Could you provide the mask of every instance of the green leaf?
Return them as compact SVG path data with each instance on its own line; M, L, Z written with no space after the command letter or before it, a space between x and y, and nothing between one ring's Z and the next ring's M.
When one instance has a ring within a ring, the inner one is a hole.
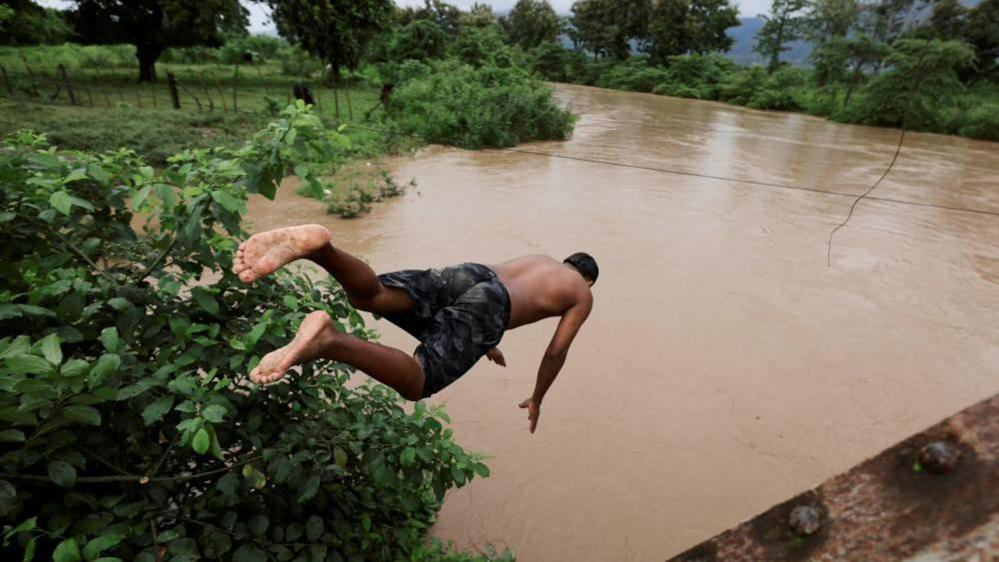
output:
M95 538L88 542L83 549L83 556L88 560L95 560L102 552L116 546L125 538L121 535L117 534L106 534Z
M254 545L245 544L234 552L232 559L235 561L244 562L267 562L267 557L264 552Z
M36 550L37 544L37 537L32 537L27 543L23 557L21 562L31 562L34 558Z
M53 562L80 562L81 558L79 548L74 538L70 538L61 542L56 548L53 554Z
M53 365L59 365L62 361L63 356L58 335L54 333L45 337L39 342L43 355L47 361Z
M219 306L213 295L205 288L198 286L192 289L192 295L194 299L200 307L214 316L219 314Z
M192 449L199 454L204 454L208 449L211 443L211 439L209 433L205 428L201 428L196 433L192 442Z
M211 531L201 538L200 543L203 549L204 555L210 558L219 558L231 548L231 540L227 534L217 531Z
M113 353L117 353L119 344L119 336L116 326L103 329L100 335L100 340L106 351Z
M334 447L334 459L336 464L342 468L346 467L348 460L347 453L343 449L339 447Z
M152 179L154 176L154 171L152 167L148 166L143 166L138 169L141 176L146 179Z
M321 480L320 475L313 475L302 488L298 500L299 503L304 503L314 497L318 491Z
M20 532L29 532L33 530L37 527L37 517L33 517L24 521L16 527L15 527L13 532L17 533Z
M113 353L109 353L101 356L93 367L90 374L90 381L91 387L99 386L107 377L112 375L118 371L121 361L119 356Z
M203 417L210 422L215 423L219 423L223 421L226 413L226 408L223 406L214 404L205 408L202 412Z
M411 465L414 461L416 456L416 450L411 447L407 447L400 456L400 461L403 467Z
M67 462L60 460L56 460L48 464L48 474L51 480L57 484L65 488L72 488L75 484L77 476L75 468Z
M68 418L74 421L95 426L100 426L101 422L101 415L94 407L83 405L72 405L66 407L63 411Z
M88 165L87 170L88 175L106 188L110 182L110 176L100 165L93 163Z
M460 488L465 482L465 476L464 472L455 465L451 465L450 472L454 480Z
M8 429L6 430L0 431L0 442L25 442L25 436L23 432L19 430L15 429Z
M162 419L165 414L170 411L174 403L174 398L171 396L164 396L157 399L146 407L142 412L142 416L146 426L148 426Z
M316 515L311 515L307 521L306 526L306 535L309 541L313 542L317 541L322 534L324 529L323 519Z
M60 370L61 375L64 377L72 378L81 376L87 373L90 367L86 361L79 359L71 359L63 364Z
M474 471L480 476L484 478L490 476L490 471L488 467L484 464L480 463L476 463L473 467Z
M4 320L12 318L19 318L23 316L39 316L55 318L55 313L47 309L33 305L11 304L0 305L0 320Z
M150 193L152 189L152 185L147 185L133 194L131 197L131 201L132 209L136 211L140 209Z
M107 303L110 307L118 311L122 311L126 309L130 304L128 300L124 298L120 297L116 297L108 300Z
M51 374L54 370L52 365L44 359L35 355L20 354L11 356L6 358L6 364L13 374L19 375L28 374Z
M258 514L249 520L248 525L250 532L259 537L263 537L267 530L270 523L268 518L262 514Z
M49 201L50 206L62 214L68 216L70 213L72 205L72 200L69 194L64 191L57 191L50 196Z
M239 209L239 201L227 192L222 190L216 190L211 193L212 198L229 212L237 212Z
M13 511L16 506L16 490L12 484L5 480L0 480L0 517L6 517L9 513Z

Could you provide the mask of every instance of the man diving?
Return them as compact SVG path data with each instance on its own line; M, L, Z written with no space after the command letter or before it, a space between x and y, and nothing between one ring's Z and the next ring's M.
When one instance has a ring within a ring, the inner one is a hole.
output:
M337 331L326 313L319 311L307 315L291 343L264 356L249 378L262 385L280 380L291 367L318 359L336 360L354 367L394 389L409 400L419 400L440 391L466 373L483 356L504 367L506 362L497 346L505 331L558 315L561 319L541 361L533 394L519 405L527 409L532 434L536 429L543 398L563 366L572 341L591 311L593 300L590 288L598 277L597 263L586 253L577 253L560 262L547 256L536 255L521 257L493 266L467 263L441 269L409 270L377 275L367 264L332 244L329 230L316 224L267 231L253 236L239 246L232 268L243 282L251 283L298 259L310 259L336 278L354 307L386 318L421 341L413 356L397 349L359 339Z

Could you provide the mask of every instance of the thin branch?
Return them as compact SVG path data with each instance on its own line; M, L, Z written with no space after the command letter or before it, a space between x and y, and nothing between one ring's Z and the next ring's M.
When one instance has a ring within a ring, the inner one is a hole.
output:
M232 471L246 464L259 460L262 456L256 455L229 466L199 473L182 473L177 475L148 478L148 482L170 482L194 480ZM102 476L83 476L76 479L76 483L91 484L117 482L141 482L146 476L132 475L128 476L120 475L113 476L109 475ZM54 482L50 477L44 475L0 473L0 478L12 480L46 482Z

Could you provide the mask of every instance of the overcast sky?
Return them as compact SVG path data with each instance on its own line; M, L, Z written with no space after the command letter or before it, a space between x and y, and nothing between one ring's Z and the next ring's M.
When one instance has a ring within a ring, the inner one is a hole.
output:
M243 4L250 10L250 32L275 34L275 28L269 17L270 10L263 5L243 0ZM734 3L738 6L743 17L753 17L768 10L771 0L735 0ZM490 4L496 12L506 12L515 4L516 0L496 0L483 2ZM549 0L559 14L568 14L574 0ZM72 3L67 0L35 0L40 4L47 7L64 8L69 7ZM423 0L395 0L397 5L406 6L420 6L424 4ZM466 9L476 2L474 0L447 0L460 8Z

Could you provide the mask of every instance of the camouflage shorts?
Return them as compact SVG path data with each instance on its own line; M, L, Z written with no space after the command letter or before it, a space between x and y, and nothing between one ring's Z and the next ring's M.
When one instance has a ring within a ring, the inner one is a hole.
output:
M402 289L408 292L414 303L412 310L405 314L385 315L386 319L408 332L421 341L415 355L421 366L425 377L423 397L427 397L448 386L464 374L490 349L499 343L509 321L510 301L508 292L493 270L484 265L468 263L442 269L408 270L383 274L378 277L384 286Z

